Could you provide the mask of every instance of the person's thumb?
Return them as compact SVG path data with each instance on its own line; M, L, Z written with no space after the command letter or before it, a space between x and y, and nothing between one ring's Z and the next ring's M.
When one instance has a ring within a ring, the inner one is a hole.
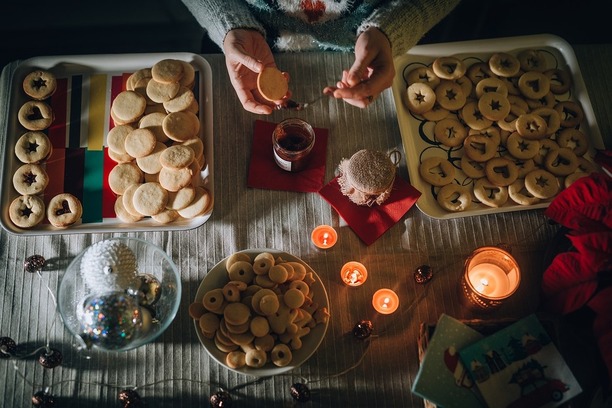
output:
M356 58L348 73L347 81L350 87L356 86L368 77L368 67L371 61L364 58Z

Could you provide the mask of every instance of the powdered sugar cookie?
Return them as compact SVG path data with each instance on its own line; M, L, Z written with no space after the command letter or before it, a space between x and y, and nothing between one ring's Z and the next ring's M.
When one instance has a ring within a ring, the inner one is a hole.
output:
M155 63L151 68L151 74L153 79L158 82L167 83L179 82L184 74L184 66L180 60L172 59L164 59Z
M139 168L146 174L157 174L161 171L162 167L162 163L160 162L160 158L163 153L167 148L165 144L157 142L155 147L153 151L149 154L145 156L136 158L136 162Z
M128 134L134 130L134 127L130 125L117 125L112 128L108 133L106 139L106 143L109 149L116 153L120 155L126 154L125 143L126 138Z
M134 91L122 91L114 99L111 106L111 113L114 114L119 121L123 123L131 123L137 121L143 114L147 105L146 99L140 94Z
M122 195L131 184L138 184L142 182L143 178L143 174L139 167L132 163L123 163L115 166L110 172L108 178L110 189L117 195Z
M126 136L124 145L126 153L135 158L144 157L154 152L158 142L154 134L149 130L145 128L137 128L128 133Z
M192 202L186 207L182 209L178 210L178 212L182 217L190 219L203 214L207 213L210 209L211 198L208 190L203 187L196 187L196 194Z

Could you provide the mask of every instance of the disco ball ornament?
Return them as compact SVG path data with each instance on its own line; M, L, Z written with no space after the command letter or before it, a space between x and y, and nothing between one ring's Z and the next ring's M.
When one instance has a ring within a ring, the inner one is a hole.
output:
M123 349L140 334L142 326L142 312L136 298L120 291L116 291L100 295L93 295L86 298L82 304L82 310L79 316L82 329L82 334L98 347L110 350Z
M134 253L124 242L117 240L105 240L94 244L88 248L81 258L80 271L84 281L85 285L93 291L104 291L125 290L138 284L136 277L137 265L136 257Z

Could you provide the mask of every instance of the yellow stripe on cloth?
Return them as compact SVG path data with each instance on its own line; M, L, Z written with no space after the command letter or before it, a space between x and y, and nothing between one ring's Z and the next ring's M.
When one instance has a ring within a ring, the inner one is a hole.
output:
M88 129L87 148L90 150L102 150L105 133L105 127L108 116L106 112L107 92L107 75L103 74L98 74L90 76L89 97L89 112Z

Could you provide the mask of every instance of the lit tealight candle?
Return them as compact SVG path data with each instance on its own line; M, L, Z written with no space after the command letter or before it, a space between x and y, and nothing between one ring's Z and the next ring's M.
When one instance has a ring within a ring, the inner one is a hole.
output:
M489 309L497 307L517 290L520 282L520 270L514 258L506 251L497 247L483 247L475 250L466 261L462 282L462 290L470 305L483 309Z
M311 234L311 239L315 246L322 249L327 249L333 247L337 241L338 238L337 233L334 228L328 225L320 225L313 230Z
M366 267L362 264L355 261L351 261L344 264L341 270L341 279L347 286L356 287L361 285L367 280L368 274Z
M374 293L372 300L372 304L376 311L382 314L390 314L396 311L399 306L399 298L397 294L390 289L383 288L385 289L380 289Z

